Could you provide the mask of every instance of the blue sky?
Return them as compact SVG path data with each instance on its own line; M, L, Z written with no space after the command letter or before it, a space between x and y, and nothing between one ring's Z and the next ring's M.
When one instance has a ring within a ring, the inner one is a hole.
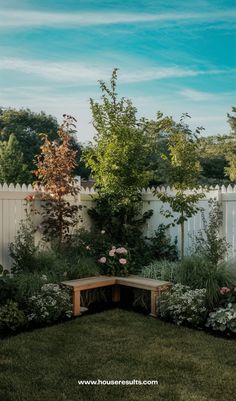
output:
M153 118L158 110L178 120L184 111L192 115L190 127L205 126L205 135L228 133L227 114L235 104L236 39L235 32L236 10L233 1L216 0L212 1L160 0L111 1L89 0L0 0L0 105L4 107L28 107L36 112L41 110L54 115L61 121L62 113L73 114L78 120L79 140L83 142L91 139L93 135L89 102L89 97L99 100L100 94L98 79L109 80L113 67L119 67L118 94L132 99L141 116Z

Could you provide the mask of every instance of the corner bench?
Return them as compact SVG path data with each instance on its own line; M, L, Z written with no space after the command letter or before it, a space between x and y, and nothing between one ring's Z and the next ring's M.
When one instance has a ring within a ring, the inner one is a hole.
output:
M107 276L98 276L79 279L66 281L63 281L62 284L72 289L73 293L73 315L78 317L81 313L80 302L80 291L87 290L109 286L112 286L112 302L120 302L120 285L125 286L147 290L151 290L151 311L150 315L157 318L157 313L156 308L157 300L161 293L171 288L171 283L166 281L157 280L145 278L133 275L131 275L127 277Z

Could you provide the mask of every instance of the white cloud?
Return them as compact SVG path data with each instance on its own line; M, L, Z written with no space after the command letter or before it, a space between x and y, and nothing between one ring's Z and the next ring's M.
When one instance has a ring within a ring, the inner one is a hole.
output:
M31 11L11 10L6 10L0 11L0 28L38 27L40 26L61 27L67 27L99 25L107 25L125 23L159 22L184 21L188 22L199 21L221 21L235 18L236 14L234 9L230 10L209 12L174 12L153 14L141 13L130 13L108 12L74 12L68 13Z
M0 70L12 71L39 76L42 78L57 82L84 84L89 84L94 83L100 79L106 79L110 77L112 67L109 67L85 65L75 62L51 62L38 60L38 61L15 58L3 58L0 62ZM142 82L154 80L159 80L167 78L177 78L202 75L223 73L226 71L220 70L195 70L176 66L174 67L146 67L142 69L132 70L125 72L119 71L119 82L128 83Z
M202 91L194 90L189 88L185 88L178 92L179 94L180 95L194 102L199 102L211 100L216 100L218 96L217 93L204 92ZM226 93L220 93L220 97L225 99L228 98L232 98L233 100L234 94L235 93L228 92Z

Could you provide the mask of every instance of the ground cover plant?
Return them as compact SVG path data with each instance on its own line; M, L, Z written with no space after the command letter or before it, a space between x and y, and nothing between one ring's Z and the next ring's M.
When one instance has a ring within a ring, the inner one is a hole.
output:
M152 319L138 314L117 309L94 315L89 315L52 327L39 329L3 340L0 344L0 399L7 401L86 401L90 400L105 401L124 399L128 401L203 401L234 400L236 389L235 377L236 373L235 360L236 343L232 341L210 336L205 333L192 330ZM159 380L159 386L92 386L78 385L78 380L133 380Z

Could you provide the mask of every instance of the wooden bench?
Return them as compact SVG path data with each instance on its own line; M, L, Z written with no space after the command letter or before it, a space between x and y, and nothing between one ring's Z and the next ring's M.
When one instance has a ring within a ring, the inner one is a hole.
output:
M112 286L112 302L120 302L120 286L126 286L140 289L149 290L151 291L151 311L150 315L156 318L157 314L157 300L161 293L167 290L171 287L171 283L166 281L157 280L151 279L131 275L127 277L107 276L98 276L74 280L67 281L63 281L62 284L72 289L73 293L73 315L78 317L81 313L80 300L80 291L87 290L109 286Z

